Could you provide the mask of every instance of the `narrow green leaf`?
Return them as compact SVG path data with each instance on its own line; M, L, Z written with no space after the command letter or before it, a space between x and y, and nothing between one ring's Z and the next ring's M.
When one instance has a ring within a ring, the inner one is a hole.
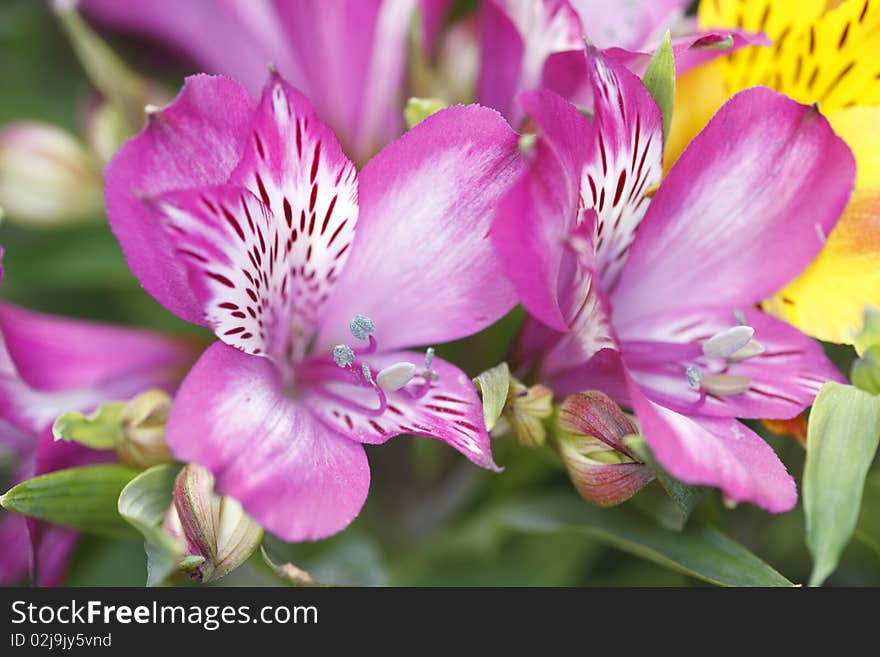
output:
M483 403L484 421L488 431L492 430L505 407L510 386L510 377L508 365L505 361L498 365L483 372L475 378L474 382L481 394Z
M502 506L498 512L499 521L511 529L531 533L575 532L587 535L632 554L713 584L727 586L792 586L791 582L765 562L742 546L712 527L692 524L678 532L662 528L640 514L625 507L602 509L584 504L582 500L570 494L551 494L538 498L511 502Z
M102 405L91 414L87 415L74 411L66 413L58 418L53 425L52 429L55 440L73 441L94 449L109 449L113 448L119 436L119 416L125 402L109 402Z
M669 475L656 459L642 436L635 435L625 439L626 445L635 452L642 461L650 466L660 484L674 504L675 515L663 514L664 526L678 530L682 529L694 508L708 490L706 487L688 485Z
M34 518L74 528L85 532L113 536L135 535L132 529L117 512L117 501L120 493L129 481L138 474L135 470L116 464L79 467L56 471L27 480L15 486L0 498L0 505L11 511Z
M660 109L662 115L664 140L667 138L671 124L675 91L675 66L670 34L668 30L663 41L653 55L643 76L643 82Z
M408 101L404 111L404 115L407 125L410 129L431 115L443 109L447 106L443 100L435 98L419 98L411 97Z
M807 440L807 450L803 484L803 496L806 519L806 541L814 561L810 585L820 585L835 570L842 551L849 541L858 518L866 475L876 452L880 435L880 399L854 387L831 382L825 384L819 392L810 415Z
M129 482L118 497L118 513L129 523L143 535L145 551L147 556L147 586L153 586L160 584L177 570L184 555L185 546L162 530L161 526L172 502L175 479L181 466L177 464L170 463L153 466L141 473Z

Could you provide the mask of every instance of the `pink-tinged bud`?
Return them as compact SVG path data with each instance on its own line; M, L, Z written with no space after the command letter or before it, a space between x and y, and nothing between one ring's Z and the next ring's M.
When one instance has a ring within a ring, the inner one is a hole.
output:
M598 506L614 506L632 497L654 478L652 471L627 448L623 438L639 433L634 424L609 397L598 391L569 395L559 407L557 423L557 442L559 450L574 486L584 499Z
M227 574L247 560L261 542L264 530L245 514L240 504L232 498L214 495L214 477L207 469L194 464L189 464L183 468L177 477L174 489L174 501L162 526L171 536L184 542L187 552L181 563L182 568L189 571L191 577L203 583L219 579Z
M51 124L33 121L25 121L8 125L0 130L0 206L10 221L31 225L53 225L101 218L103 211L103 187L101 169L98 159L70 134Z
M114 449L121 463L140 470L174 460L165 440L165 427L171 407L171 398L164 391L156 389L147 391L138 395L124 405L119 414L119 434Z
M553 410L553 394L551 390L541 385L527 387L511 377L507 403L504 413L504 417L514 432L519 442L525 446L534 448L543 446L546 441L547 431L544 422L552 416Z

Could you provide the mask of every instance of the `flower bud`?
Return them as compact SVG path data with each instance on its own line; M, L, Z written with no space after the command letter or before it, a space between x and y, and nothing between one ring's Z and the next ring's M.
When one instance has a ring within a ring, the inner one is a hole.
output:
M203 583L216 580L224 576L247 560L261 542L263 534L263 529L247 516L238 502L230 497L221 497L214 494L214 476L206 469L192 463L183 468L177 477L174 489L174 501L162 526L171 536L184 542L187 555L181 560L181 568L190 572L191 577Z
M51 124L33 121L24 121L8 125L0 130L0 205L10 220L33 225L51 225L99 218L102 214L103 194L101 170L97 159L70 134Z
M121 463L137 469L145 469L161 463L175 460L165 441L165 427L171 407L171 399L164 391L155 389L139 394L124 405L118 417L119 433L115 446L116 453Z
M569 395L559 407L557 423L557 441L559 450L573 484L584 499L598 506L613 506L630 498L654 478L652 471L627 448L623 438L638 433L635 425L612 400L602 393L593 391Z
M527 387L511 377L507 403L504 413L504 417L514 432L519 442L528 447L540 447L545 443L547 433L543 421L551 417L553 410L553 395L551 390L541 385Z

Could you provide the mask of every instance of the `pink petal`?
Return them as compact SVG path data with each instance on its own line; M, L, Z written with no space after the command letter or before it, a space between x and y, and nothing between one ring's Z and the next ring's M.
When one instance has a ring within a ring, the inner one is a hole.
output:
M297 71L291 78L315 104L319 114L342 137L347 153L361 163L404 130L402 110L405 99L403 93L408 29L416 6L416 0L359 0L355 2L317 2L300 0L275 3Z
M841 374L828 360L819 344L796 329L757 310L747 309L742 311L745 323L755 329L755 338L765 349L763 354L738 362L727 364L719 359L710 359L703 355L700 344L720 331L736 326L733 310L701 307L686 313L677 312L653 316L621 328L622 353L632 375L651 400L682 413L721 417L788 419L795 416L812 403L821 386L828 381L843 381ZM753 382L746 393L729 396L702 395L688 385L686 368L694 365L704 374L724 374L747 377ZM693 355L680 358L668 357L668 346L691 346Z
M423 36L423 47L425 51L429 53L432 51L448 17L453 4L454 0L419 0L419 9L421 13Z
M79 534L70 528L33 521L28 519L27 524L31 530L30 534L32 545L36 545L34 556L36 576L36 581L39 586L48 587L62 586Z
M528 168L499 203L491 231L492 240L501 258L506 274L516 287L522 303L530 313L549 326L561 331L567 328L572 309L560 299L560 292L572 288L575 266L568 262L574 258L564 239L574 228L579 218L579 193L581 172L594 142L593 128L575 108L557 95L543 90L523 93L518 100L538 129L540 137L528 158Z
M377 155L360 173L360 217L351 255L329 302L317 344L327 346L349 340L348 323L358 312L372 319L377 327L376 337L383 352L402 347L440 343L476 333L505 314L516 303L512 286L504 278L501 264L487 237L494 208L521 170L516 135L495 111L469 105L447 109L429 117Z
M597 146L583 174L581 192L583 206L596 210L595 264L605 290L612 290L646 210L649 202L645 192L660 181L662 174L663 137L660 111L641 80L624 67L594 50L589 50L587 58L594 99Z
M146 2L120 2L116 0L78 0L78 4L102 24L162 41L192 58L198 65L198 69L210 73L227 75L241 82L253 93L257 93L263 84L269 62L273 63L290 75L291 62L287 39L270 0L186 0L150 0Z
M498 109L516 126L523 113L512 102L518 92L539 88L545 61L552 53L583 49L581 20L566 0L536 0L529 2L518 0L487 0L482 6L480 15L481 65L477 86L477 97L480 102Z
M569 0L581 18L587 37L596 47L603 48L614 46L629 48L640 48L654 38L660 37L678 20L683 17L685 10L691 4L690 0L641 0L622 2L609 2L605 0Z
M186 268L174 254L172 244L159 228L156 213L136 196L156 196L168 191L224 183L238 162L246 139L254 104L247 92L237 83L229 79L201 75L189 78L175 101L165 109L152 115L144 131L123 145L106 170L106 204L111 227L120 242L130 267L145 288L164 306L184 319L196 323L203 321L200 304L188 286Z
M697 31L673 38L671 43L675 61L676 75L681 76L693 69L717 58L729 55L744 47L753 46L768 46L772 43L763 32L751 32L740 29L720 30L715 29L706 31ZM638 75L643 75L653 54L660 43L660 38L631 50L623 47L611 47L604 51L607 56L616 60ZM723 48L718 45L733 40L729 47Z
M635 319L663 311L702 306L748 307L761 301L799 274L817 255L846 204L853 187L855 171L852 154L817 111L763 87L745 90L726 103L680 157L655 195L640 228L613 298L615 324L623 326Z
M513 101L519 89L519 79L525 47L523 40L516 25L505 12L501 3L490 0L483 3L479 14L480 64L477 85L477 99L485 105L495 108L507 117L511 117L518 112Z
M189 55L207 72L227 75L243 83L254 94L261 88L270 63L311 98L323 120L330 124L341 137L349 154L361 163L402 131L407 35L417 0L359 0L355 2L300 0L250 0L243 2L228 0L189 0L183 3L172 0L136 4L102 0L85 0L86 8L99 19L115 26L162 39Z
M360 412L350 404L338 402L340 396L367 409L378 408L376 395L367 387L328 381L310 387L305 401L320 420L333 430L359 442L374 444L382 443L399 434L410 434L437 438L455 448L476 464L494 470L498 469L492 459L489 437L485 428L481 401L470 378L456 367L436 357L431 367L439 376L431 385L428 394L414 399L425 381L420 375L408 385L398 391L386 393L388 409L377 417ZM399 352L364 357L371 367L377 371L398 362L410 362L420 367L425 355L413 352ZM322 394L324 390L330 391L333 397Z
M756 434L734 419L724 418L688 417L649 401L633 382L631 389L633 404L642 432L655 456L669 473L687 483L719 487L726 497L736 502L751 502L773 513L788 511L796 505L797 495L795 483L773 450Z
M628 406L630 402L624 367L619 351L610 347L599 350L585 362L572 361L565 366L558 362L555 369L542 368L538 379L550 386L557 395L562 395L597 390L604 392L618 404Z
M169 237L174 240L176 255L187 266L190 286L201 306L205 322L222 341L248 353L281 357L290 341L291 296L292 289L288 262L290 246L289 229L246 189L230 185L168 193L155 201Z
M151 202L157 206L181 261L186 263L191 287L203 309L205 320L221 340L246 352L286 359L290 348L300 355L316 328L323 305L347 259L358 216L357 175L353 164L344 156L334 134L318 120L307 100L278 77L273 76L264 92L242 160L230 178L234 184L169 193Z
M251 356L220 343L215 343L203 355L183 383L176 397L167 429L167 438L174 454L178 459L203 465L215 475L217 493L234 497L257 522L286 541L316 540L336 533L348 525L361 509L367 494L370 478L366 455L361 445L317 422L306 405L286 395L279 370L268 360Z
M139 377L158 383L173 381L176 368L178 378L194 357L194 350L191 344L149 331L42 314L5 303L0 303L0 333L17 372L31 387L47 391L58 391L71 388L81 388Z
M676 75L680 75L715 58L728 55L744 47L755 45L769 45L769 41L763 33L754 33L741 30L714 30L706 32L697 32L671 39L676 68ZM591 108L594 102L593 89L590 83L586 58L582 50L553 53L548 57L544 67L541 83L544 88L554 91L580 107ZM602 52L606 58L619 62L639 77L643 76L650 60L661 40L657 39L632 49L615 46L605 48ZM704 47L730 38L734 39L732 45L725 49Z
M3 549L0 553L0 586L11 586L22 583L28 573L29 557L29 542L25 517L10 512L2 511L0 515L0 545L3 545Z

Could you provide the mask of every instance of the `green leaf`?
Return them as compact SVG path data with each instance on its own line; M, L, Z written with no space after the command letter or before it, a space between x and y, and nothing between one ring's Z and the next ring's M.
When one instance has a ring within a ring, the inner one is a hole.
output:
M407 125L410 129L431 115L447 107L446 103L443 100L435 98L419 98L411 97L408 101L404 111L404 115Z
M642 436L635 435L624 439L626 444L642 461L650 466L660 484L674 504L674 514L665 513L659 518L664 525L671 529L679 530L683 528L692 511L708 490L706 487L688 485L669 475L656 459Z
M806 542L814 561L809 585L820 585L836 568L842 551L849 541L858 518L866 475L876 452L880 435L880 399L851 386L830 382L824 385L818 394L809 418L806 461L803 484L803 497L806 520Z
M643 82L661 111L662 117L664 142L668 135L672 118L675 89L675 66L670 34L668 30L663 41L657 49L651 59L643 77Z
M713 527L692 524L681 531L673 531L660 527L637 512L626 508L602 509L585 504L572 494L549 494L539 498L512 502L504 505L497 511L499 521L508 528L530 533L574 532L589 536L637 556L716 585L731 586L792 586L791 582L758 557Z
M118 513L129 523L143 535L145 552L147 556L147 586L154 586L163 582L178 569L185 552L185 546L162 530L161 526L172 502L175 479L180 469L181 465L169 463L154 466L141 473L129 482L118 497Z
M76 411L66 413L58 418L53 425L52 429L55 440L73 441L94 449L113 449L119 435L119 416L125 402L109 402L102 405L88 416Z
M79 467L56 471L21 482L0 498L0 505L11 511L37 519L74 528L84 532L112 536L135 535L132 529L117 512L117 501L121 490L138 474L135 470L116 464Z
M510 384L510 375L508 366L505 361L496 366L483 372L475 378L474 382L481 394L483 403L484 422L488 431L492 430L501 414L507 401Z
M861 357L853 361L850 373L850 380L854 386L871 394L880 394L880 345L873 345L864 350Z

